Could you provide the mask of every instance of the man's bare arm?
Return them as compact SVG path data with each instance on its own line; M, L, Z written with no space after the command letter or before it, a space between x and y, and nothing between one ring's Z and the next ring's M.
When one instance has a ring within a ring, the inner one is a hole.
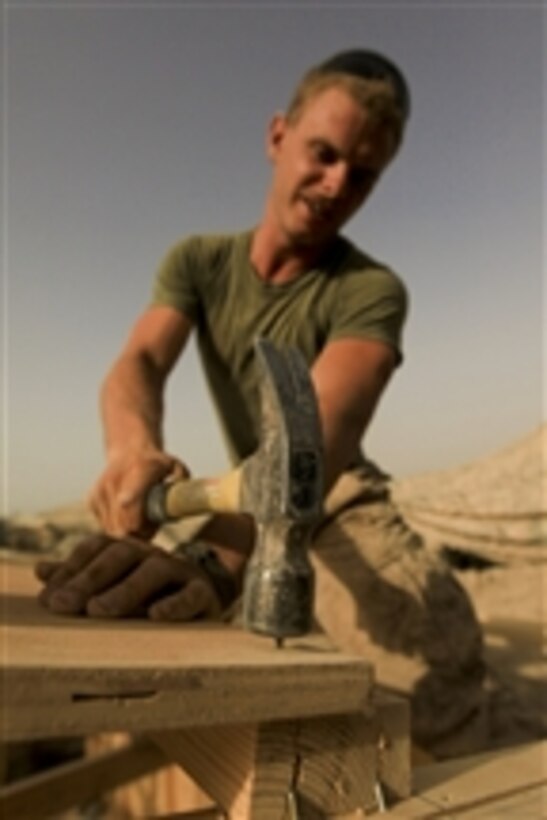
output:
M184 465L174 457L163 451L163 394L167 378L184 347L191 330L191 321L174 308L160 306L150 308L137 320L121 353L105 378L101 392L101 405L107 460L107 466L91 493L90 504L105 531L116 536L142 532L144 527L143 504L146 491L154 483L171 474L181 476L187 473Z
M146 535L143 504L147 489L171 473L182 477L187 471L182 463L164 451L162 430L163 395L166 379L183 349L191 329L191 323L179 312L169 308L151 308L138 319L121 354L106 377L102 390L101 399L107 454L107 467L94 488L90 501L106 534L82 542L65 562L42 562L36 566L37 577L45 584L39 598L44 606L60 614L85 613L93 617L123 617L139 613L163 620L186 620L199 616L218 616L223 605L203 570L181 555L171 555L132 534ZM202 534L234 580L234 591L238 589L247 554L252 547L253 527L250 517L221 515L209 522Z
M311 373L318 400L325 450L325 480L327 493L358 450L359 444L373 415L380 397L387 384L396 363L396 353L391 347L380 341L356 338L333 340L327 345L314 364Z

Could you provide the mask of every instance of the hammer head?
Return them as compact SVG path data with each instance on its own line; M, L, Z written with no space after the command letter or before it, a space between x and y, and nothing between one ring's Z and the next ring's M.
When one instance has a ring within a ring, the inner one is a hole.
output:
M242 507L252 513L256 523L257 537L253 554L247 566L243 598L243 622L248 629L273 637L279 642L285 637L305 634L311 627L313 611L313 571L308 556L308 545L311 532L321 513L323 493L323 461L321 429L315 393L304 357L295 349L278 350L267 340L259 339L254 346L261 373L261 421L259 449L244 463L241 490Z
M261 411L259 445L256 451L244 464L241 491L241 506L252 513L258 524L281 519L313 524L320 516L323 493L323 460L321 431L315 393L304 358L296 348L279 350L268 340L259 337L255 343L255 350L260 373L260 397Z

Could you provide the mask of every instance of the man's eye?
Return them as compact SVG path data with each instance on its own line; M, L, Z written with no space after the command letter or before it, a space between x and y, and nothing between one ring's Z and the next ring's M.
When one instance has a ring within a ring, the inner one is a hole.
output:
M336 160L336 153L330 147L326 145L319 144L313 146L312 153L315 159L320 162L324 164L330 164Z

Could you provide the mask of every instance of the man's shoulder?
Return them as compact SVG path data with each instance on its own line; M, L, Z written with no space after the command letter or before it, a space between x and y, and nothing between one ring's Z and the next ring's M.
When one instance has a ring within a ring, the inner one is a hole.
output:
M228 273L233 266L230 261L234 258L233 250L241 245L246 234L242 233L229 233L189 234L173 243L160 264L156 274L153 292L153 302L178 306L190 315L195 314L197 304L204 300L206 294L209 299L222 292L221 284L229 278Z
M346 237L340 237L340 250L335 273L343 280L356 285L361 284L365 281L372 286L383 287L406 294L406 287L402 278L390 265L374 257Z

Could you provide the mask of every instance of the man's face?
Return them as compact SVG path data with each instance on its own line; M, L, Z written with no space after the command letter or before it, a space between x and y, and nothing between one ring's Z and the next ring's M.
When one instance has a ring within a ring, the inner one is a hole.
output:
M344 90L338 87L331 87L310 98L296 122L288 122L282 114L275 117L270 127L268 143L268 154L274 168L272 185L268 202L268 214L291 242L298 245L323 243L333 237L365 201L396 150L397 142L395 132L387 126L375 124L368 112Z

